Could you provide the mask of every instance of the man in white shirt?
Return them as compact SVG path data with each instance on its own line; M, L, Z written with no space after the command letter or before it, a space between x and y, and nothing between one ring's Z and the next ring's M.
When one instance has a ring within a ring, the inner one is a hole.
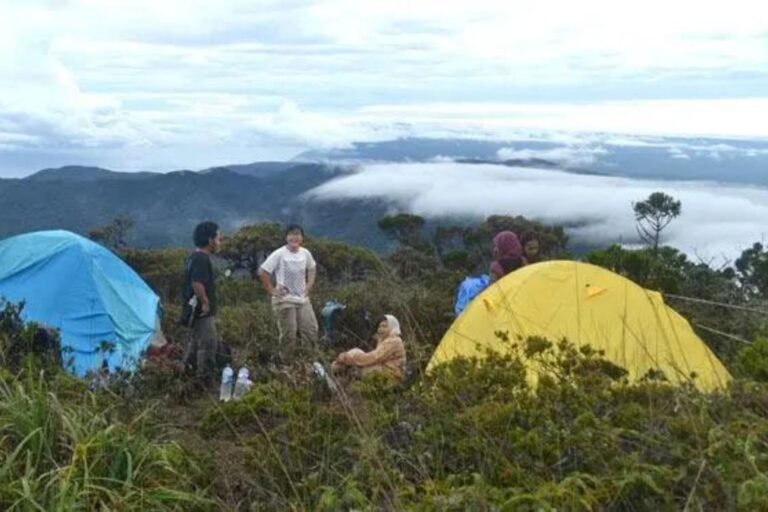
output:
M273 252L260 267L259 275L263 285L272 299L273 310L277 319L280 337L280 350L284 358L289 359L295 353L297 339L300 335L303 343L316 344L318 333L318 324L309 297L316 279L316 263L310 251L303 247L304 233L300 225L290 225L286 230L286 245Z

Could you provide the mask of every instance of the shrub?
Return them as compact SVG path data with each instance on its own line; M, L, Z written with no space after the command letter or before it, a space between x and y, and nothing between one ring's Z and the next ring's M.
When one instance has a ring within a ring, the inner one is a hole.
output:
M0 298L0 364L13 372L18 372L25 366L24 362L33 363L49 369L54 369L62 366L62 352L58 333L35 323L27 323L23 321L22 314L25 306L23 302L19 304L9 303Z
M734 367L736 372L742 376L760 382L768 382L768 338L758 338L750 345L743 348L738 354Z
M261 361L273 357L279 349L277 325L272 312L271 305L265 301L230 307L222 307L217 315L218 329L219 335L241 354L247 354L248 358L254 361Z
M183 249L146 250L134 249L121 251L120 255L128 265L132 267L150 286L166 305L171 302L175 303L180 301L182 287L184 275L184 260L190 251Z

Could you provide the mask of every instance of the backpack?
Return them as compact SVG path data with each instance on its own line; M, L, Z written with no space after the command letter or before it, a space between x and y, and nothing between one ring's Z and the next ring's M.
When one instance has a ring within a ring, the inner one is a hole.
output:
M490 282L490 278L487 274L475 277L468 277L463 280L458 288L454 308L454 312L456 316L460 315L463 310L467 307L472 300L489 286Z

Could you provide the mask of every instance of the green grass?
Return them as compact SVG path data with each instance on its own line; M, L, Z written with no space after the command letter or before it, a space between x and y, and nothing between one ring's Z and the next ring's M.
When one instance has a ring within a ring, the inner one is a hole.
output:
M213 510L214 501L208 497L199 480L201 469L178 442L162 438L162 432L148 421L149 411L139 412L127 422L120 421L116 409L118 403L111 404L88 391L79 396L62 397L56 394L56 383L64 379L43 372L39 376L0 381L0 423L2 430L0 441L0 508L4 510L41 510Z

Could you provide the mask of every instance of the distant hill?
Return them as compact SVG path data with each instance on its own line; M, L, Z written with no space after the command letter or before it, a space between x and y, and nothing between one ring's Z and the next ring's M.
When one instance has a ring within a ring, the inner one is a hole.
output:
M206 169L199 172L202 174L223 170L228 170L234 173L248 176L264 178L268 176L295 168L298 164L295 162L257 162L249 164L239 164L216 167Z
M154 173L145 172L125 173L117 172L97 167L75 166L65 166L58 168L50 168L39 171L25 178L26 181L47 182L57 181L78 182L90 182L100 180L112 179L121 180L139 180L148 178L157 175Z
M62 228L85 234L89 229L107 224L118 215L128 215L137 222L128 242L142 247L189 246L193 227L202 220L213 219L229 232L246 223L274 221L279 222L302 222L311 233L381 248L386 242L376 228L376 221L387 212L387 205L368 201L339 201L331 202L307 201L301 194L348 171L340 166L291 162L264 162L255 164L220 167L197 172L178 171L165 174L155 173L121 173L99 168L70 166L58 169L46 169L23 179L0 180L0 237L41 229Z

